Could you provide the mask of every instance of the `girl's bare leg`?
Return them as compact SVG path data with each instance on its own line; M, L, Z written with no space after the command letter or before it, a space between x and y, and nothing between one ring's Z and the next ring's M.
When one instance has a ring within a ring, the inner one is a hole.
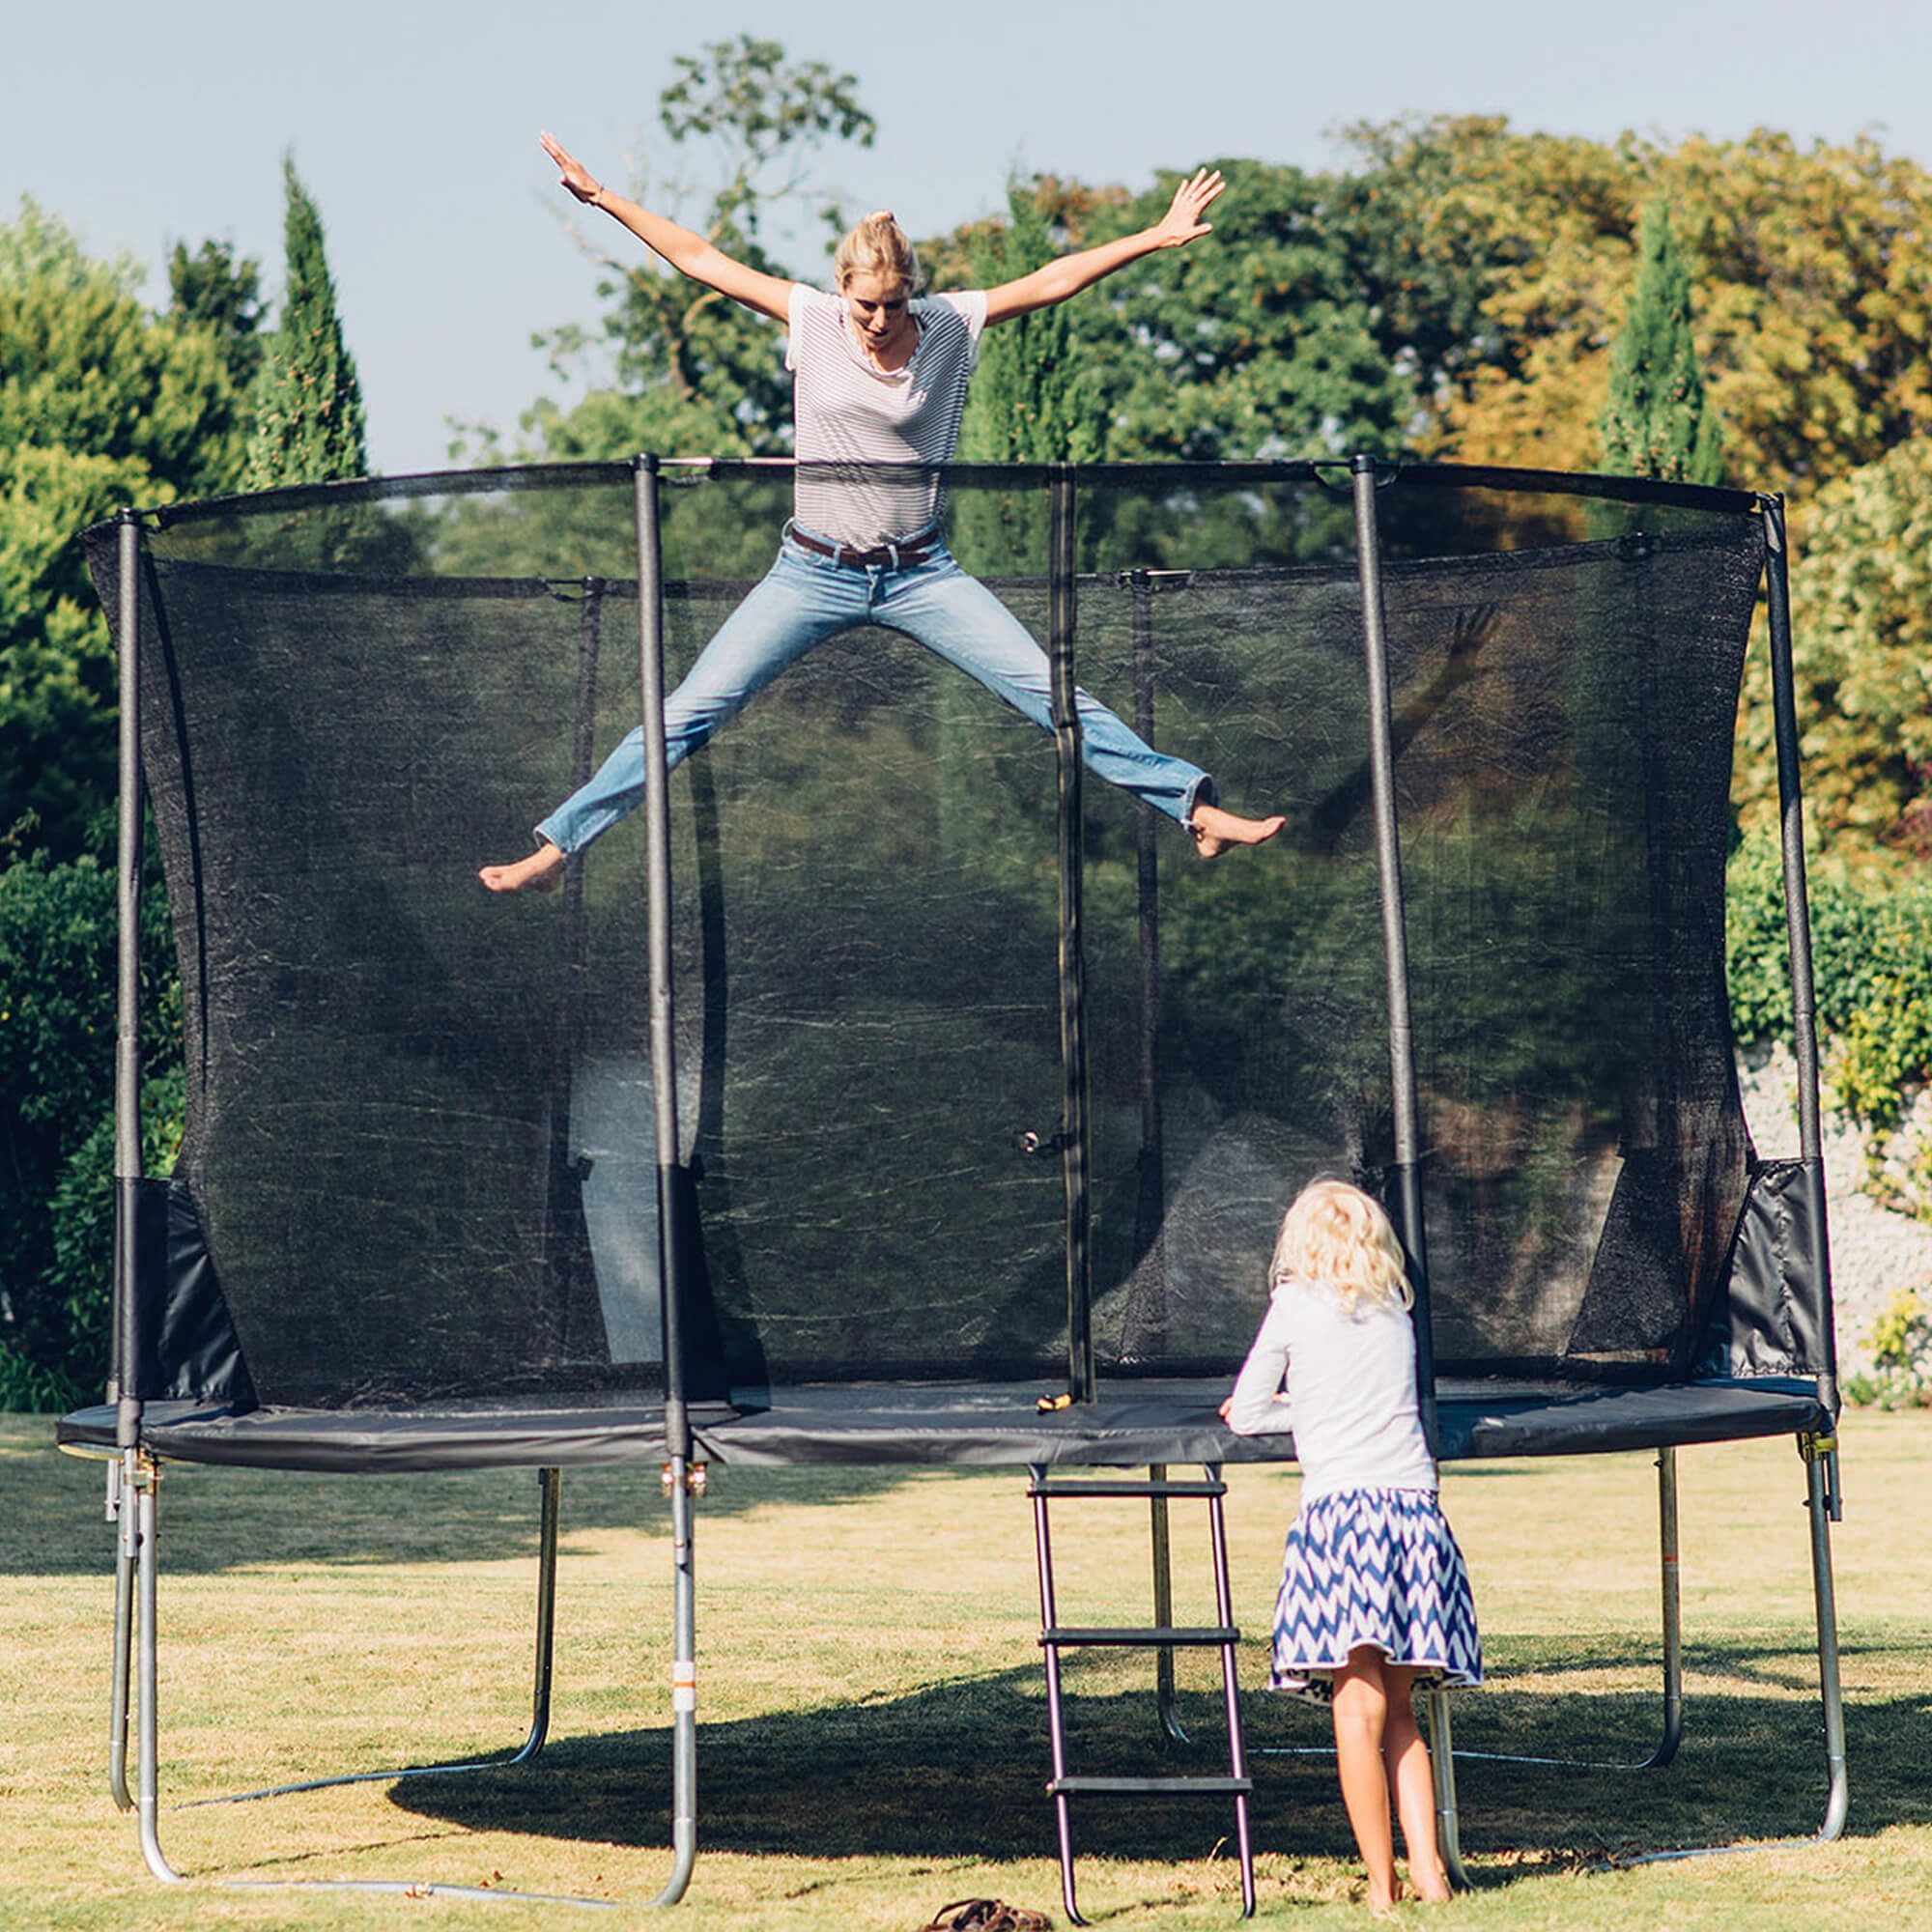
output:
M1334 1673L1332 1712L1340 1781L1347 1813L1368 1874L1368 1903L1375 1909L1387 1909L1402 1895L1395 1873L1390 1806L1390 1785L1383 1759L1385 1728L1392 1714L1381 1652L1371 1645L1352 1650L1347 1665Z
M491 892L514 893L526 890L551 891L559 883L565 857L558 847L545 840L526 859L511 865L487 866L479 869L479 878Z
M1434 1782L1428 1748L1415 1719L1412 1701L1415 1668L1390 1665L1383 1670L1388 1705L1382 1747L1388 1791L1400 1822L1406 1851L1410 1883L1420 1897L1428 1902L1446 1902L1452 1893L1437 1843Z
M1201 857L1215 858L1234 845L1253 845L1265 842L1281 831L1286 821L1283 816L1256 819L1242 817L1212 805L1202 803L1195 806L1189 820L1189 827Z

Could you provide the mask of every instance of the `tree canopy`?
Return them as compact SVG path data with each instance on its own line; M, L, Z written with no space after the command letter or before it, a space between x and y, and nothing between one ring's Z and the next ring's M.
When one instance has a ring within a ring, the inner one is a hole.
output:
M113 796L115 678L107 632L73 539L76 530L128 503L156 504L235 487L239 481L242 405L230 357L245 319L234 317L225 334L180 309L157 315L141 304L131 265L90 259L69 228L26 198L13 222L0 223L0 834L67 857L86 845L92 821Z

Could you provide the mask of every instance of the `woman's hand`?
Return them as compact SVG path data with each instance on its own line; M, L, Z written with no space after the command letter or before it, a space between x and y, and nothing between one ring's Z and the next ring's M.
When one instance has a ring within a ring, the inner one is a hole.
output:
M1224 190L1226 184L1220 172L1201 168L1178 187L1169 210L1151 232L1159 248L1179 246L1211 232L1211 225L1200 219L1205 211Z
M594 204L602 191L601 186L584 167L547 130L540 134L541 145L559 170L560 183L580 203Z

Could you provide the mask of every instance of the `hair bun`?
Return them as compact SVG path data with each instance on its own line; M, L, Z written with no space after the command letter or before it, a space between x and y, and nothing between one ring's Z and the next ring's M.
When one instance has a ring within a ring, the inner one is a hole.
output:
M877 222L882 221L891 222L896 220L894 213L889 209L879 209L873 211L865 217L867 222Z

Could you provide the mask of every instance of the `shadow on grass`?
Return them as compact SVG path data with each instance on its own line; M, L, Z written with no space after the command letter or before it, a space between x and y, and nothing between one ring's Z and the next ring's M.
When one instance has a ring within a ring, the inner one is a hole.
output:
M1015 1670L891 1698L699 1726L700 1845L710 1851L827 1858L868 1855L985 1860L1054 1855L1045 1713L1037 1671ZM1825 1762L1817 1705L1800 1700L1718 1695L1693 1701L1679 1761L1662 1772L1608 1772L1464 1760L1458 1765L1464 1847L1523 1870L1571 1865L1639 1851L1813 1834L1824 1812ZM556 1743L536 1765L470 1778L420 1777L391 1790L398 1808L455 1824L635 1846L668 1845L669 1730L658 1727ZM1459 1749L1637 1762L1656 1747L1660 1700L1654 1695L1476 1691L1457 1699ZM1258 1848L1289 1854L1349 1856L1350 1842L1329 1759L1269 1750L1324 1744L1327 1726L1320 1714L1256 1694L1245 1699ZM1069 1770L1102 1775L1226 1771L1217 1695L1183 1693L1179 1711L1194 1746L1164 1747L1147 1691L1069 1696ZM1926 1697L1918 1692L1856 1705L1849 1713L1854 1835L1925 1817L1922 1761ZM1190 1798L1076 1803L1076 1844L1084 1854L1179 1860L1204 1858L1233 1828L1227 1800Z

